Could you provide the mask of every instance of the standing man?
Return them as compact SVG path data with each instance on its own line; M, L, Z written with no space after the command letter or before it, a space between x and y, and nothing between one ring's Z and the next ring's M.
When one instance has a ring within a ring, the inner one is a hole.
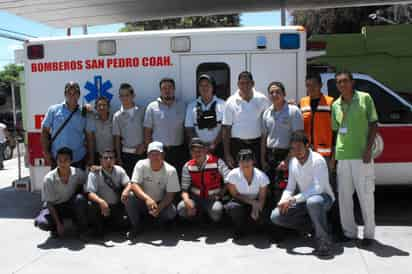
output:
M87 212L87 201L81 192L86 181L86 173L80 169L70 166L72 159L72 152L70 148L62 147L56 153L57 168L53 169L45 176L42 192L42 200L46 203L47 208L42 209L40 213L35 220L35 225L41 229L46 231L50 231L52 237L63 237L65 230L63 223L63 218L72 218L77 225L80 233L81 239L86 239L87 221L85 217L85 212Z
M4 163L3 165L4 157L4 151L7 145L7 142L10 137L10 135L6 125L4 123L0 122L0 169L4 169Z
M134 167L137 162L145 157L145 147L143 137L143 130L144 108L138 106L134 103L135 93L131 85L124 83L120 85L119 96L121 103L121 108L113 115L113 133L117 158L117 163L124 168L128 176L130 177Z
M160 82L160 97L148 105L145 113L144 124L144 138L146 146L153 141L162 142L165 155L165 160L177 169L180 174L183 165L186 160L186 150L183 144L184 142L184 131L185 109L184 103L176 100L175 95L175 81L170 78L163 78Z
M369 94L355 90L353 77L351 73L345 71L343 72L338 72L335 76L338 89L342 95L332 104L332 127L336 137L335 158L338 162L337 169L340 214L343 231L348 240L355 239L358 237L358 228L354 218L353 197L353 193L356 191L360 205L365 226L362 245L367 246L371 245L375 236L374 195L375 184L374 180L375 178L373 160L372 149L377 131L377 125L378 117L373 100Z
M262 130L261 149L262 153L261 158L262 166L269 176L271 184L270 198L272 202L276 203L280 197L280 188L276 183L278 174L280 176L279 165L284 161L285 161L283 165L287 167L287 160L289 152L290 138L293 133L304 129L302 116L298 107L294 105L290 104L286 101L286 93L284 85L280 82L273 82L268 85L268 95L272 103L272 105L263 113L262 124Z
M173 166L164 161L163 146L161 142L151 142L148 147L148 159L140 160L136 165L133 172L131 189L132 193L129 192L129 197L126 201L126 208L132 227L129 233L128 238L132 240L136 238L136 236L142 232L143 228L143 219L148 217L160 223L166 223L171 221L177 216L176 208L172 203L176 193L180 191L180 187L176 170Z
M303 132L296 132L291 137L291 153L293 157L290 162L289 169L289 176L287 188L283 192L281 199L276 208L272 212L271 219L274 224L297 230L310 231L312 226L314 226L317 243L316 253L320 256L329 256L331 241L328 228L327 213L331 207L335 198L329 182L328 166L324 158L318 153L311 150L308 138Z
M229 97L226 102L223 119L223 134L224 154L226 163L230 168L234 168L236 165L235 159L241 149L250 149L255 152L257 160L260 161L261 149L260 149L262 114L269 106L270 102L262 93L258 92L254 89L254 81L251 73L247 71L239 73L238 80L238 89L235 94ZM258 161L257 165L260 166Z
M112 132L113 125L112 116L110 112L110 101L105 97L99 97L95 102L95 111L88 114L87 128L89 132L93 132L94 143L95 145L94 149L95 153L95 164L99 164L101 156L106 150L114 151L114 141L113 137Z
M204 142L208 143L209 151L219 157L223 157L223 151L221 125L223 117L225 103L222 99L218 98L214 95L215 85L215 81L211 76L204 74L198 78L198 88L200 96L195 101L188 105L186 114L185 127L189 142L195 137L199 138Z
M126 228L127 224L125 208L121 201L125 202L127 200L131 187L130 180L123 168L119 166L115 165L115 153L111 150L107 150L100 154L100 161L101 169L89 173L87 183L85 187L85 191L89 200L88 204L88 208L90 220L89 221L93 228L93 232L98 236L104 236L104 225L107 224L111 230L121 230Z
M206 214L212 221L217 222L222 218L223 212L223 205L221 201L224 194L225 188L223 184L224 180L230 171L223 160L209 153L207 144L198 138L193 138L190 144L192 159L185 164L182 171L182 200L178 205L178 210L179 216L189 219Z
M92 132L86 131L87 121L85 116L79 108L78 101L80 94L80 88L77 82L70 82L65 85L64 96L65 94L65 102L51 106L48 110L42 124L42 131L41 138L44 156L47 162L51 164L52 168L56 168L56 161L57 151L63 147L68 147L73 151L72 166L85 169L86 164L91 166L94 162L94 156L93 149L94 145ZM87 138L87 151L86 148L86 136Z

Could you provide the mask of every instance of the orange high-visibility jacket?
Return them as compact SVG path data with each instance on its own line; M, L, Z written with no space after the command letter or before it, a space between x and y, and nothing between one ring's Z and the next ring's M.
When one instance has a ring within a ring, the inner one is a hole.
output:
M300 107L303 115L305 132L308 137L314 151L316 151L322 155L326 157L331 156L332 148L332 143L333 135L332 131L331 114L331 109L333 101L333 97L322 95L320 99L319 103L315 112L311 111L310 96L303 97L300 102Z

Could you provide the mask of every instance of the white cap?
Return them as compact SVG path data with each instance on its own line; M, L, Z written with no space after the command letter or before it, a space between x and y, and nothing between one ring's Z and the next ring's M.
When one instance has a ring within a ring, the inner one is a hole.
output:
M151 142L148 146L148 153L153 152L151 151L156 151L163 152L163 144L161 142L155 141L153 142Z

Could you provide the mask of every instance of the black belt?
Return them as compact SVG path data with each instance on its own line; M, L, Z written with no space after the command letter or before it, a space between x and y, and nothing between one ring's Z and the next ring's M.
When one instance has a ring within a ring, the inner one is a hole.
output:
M267 148L267 152L271 153L272 154L282 154L289 153L289 149L273 148Z
M239 142L246 144L252 144L259 143L261 138L259 136L258 138L252 139L245 139L235 138L231 138Z

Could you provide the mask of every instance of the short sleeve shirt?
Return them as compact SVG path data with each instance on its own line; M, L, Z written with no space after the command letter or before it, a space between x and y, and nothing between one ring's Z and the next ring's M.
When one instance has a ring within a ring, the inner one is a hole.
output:
M269 107L270 103L268 99L261 93L254 90L252 100L247 101L240 97L239 91L229 97L226 103L223 118L223 125L227 126L231 126L231 134L233 138L248 139L255 139L261 136L262 113Z
M0 144L3 143L7 142L6 141L6 136L5 131L7 128L7 127L4 123L0 123Z
M143 128L144 112L144 108L138 106L134 106L133 116L126 110L122 108L115 113L113 117L113 126L112 131L113 135L117 136L121 136L122 143L123 147L130 148L136 148L138 145L143 144Z
M103 175L103 172L107 172L105 174L110 177L115 187L121 190L130 182L130 180L123 168L119 166L115 165L113 168L111 173L101 170L94 172L90 172L88 176L87 184L85 186L85 191L95 193L109 204L117 204L120 200L119 193L116 193L105 181L105 175Z
M73 162L77 162L83 159L86 153L85 140L85 134L87 123L87 119L81 113L80 109L78 109L70 120L59 134L52 144L51 151L54 158L56 158L57 152L60 148L65 147L70 148L73 152ZM67 107L65 103L62 103L51 106L48 110L42 124L42 128L51 128L51 136L54 136L56 132L68 117L70 116L71 112Z
M137 162L132 175L132 183L136 183L140 185L145 193L157 202L161 201L164 197L166 193L172 193L179 192L180 190L179 182L177 174L176 169L168 163L164 162L162 168L156 172L152 170L149 159L145 159Z
M275 111L274 106L270 106L264 113L262 119L262 129L263 133L267 134L266 146L269 148L287 149L289 146L290 137L293 132L304 129L303 118L300 110L297 106L291 105L286 102L281 111Z
M184 132L185 108L185 104L179 101L175 101L172 105L169 106L162 102L161 98L156 99L158 100L152 102L147 106L144 119L144 127L152 129L152 140L161 142L165 146L178 146L183 144Z
M60 204L69 201L76 192L79 186L83 186L86 181L86 173L80 169L71 167L71 174L67 183L63 183L58 173L58 168L52 170L45 176L44 181L42 192L42 200L54 204Z
M336 160L342 160L361 159L364 151L366 148L369 129L369 123L377 122L378 118L375 106L372 98L368 93L357 91L355 91L350 104L345 103L340 96L333 104L332 107L332 127L334 131L337 131L337 135L335 156Z
M113 150L113 139L112 130L113 126L112 115L109 115L109 118L105 121L101 120L97 113L93 112L93 113L89 114L87 118L88 119L87 126L87 131L95 133L95 138L96 152L102 154L106 150Z
M223 118L225 103L223 100L218 98L215 95L212 100L206 106L200 97L192 103L188 105L186 114L185 125L186 128L194 128L197 135L202 141L210 143L214 141L219 133L221 129L221 125ZM197 122L197 104L199 103L202 110L205 111L210 109L214 102L216 102L216 108L215 106L216 114L217 125L215 128L207 129L208 128L203 129L199 129Z
M227 183L235 185L236 188L240 195L244 195L251 199L258 199L259 190L263 187L267 186L269 184L269 180L265 173L255 167L253 173L253 178L251 184L249 185L243 173L240 168L235 168L228 173L227 179Z

